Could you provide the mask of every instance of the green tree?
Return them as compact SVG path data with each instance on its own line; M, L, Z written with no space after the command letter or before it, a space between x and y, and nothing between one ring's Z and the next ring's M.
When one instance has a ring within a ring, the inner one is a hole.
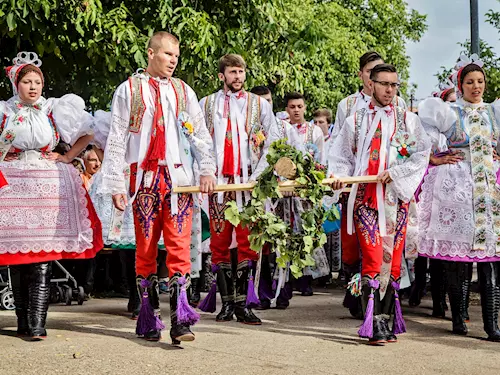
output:
M23 50L34 50L41 56L47 83L45 90L46 96L58 96L71 91L82 96L91 108L102 108L108 105L116 86L137 69L146 65L145 44L154 31L166 30L178 35L181 41L181 58L176 74L187 81L201 97L218 89L220 85L217 78L217 61L223 54L231 52L243 55L249 66L248 87L258 84L270 85L280 97L287 91L300 91L306 94L310 109L321 107L333 108L340 99L355 90L359 84L356 75L359 55L370 49L376 49L389 61L398 66L403 79L407 77L409 62L405 52L406 41L418 41L425 29L425 17L410 9L404 0L234 0L230 2L211 0L123 0L14 0L0 2L0 47L2 52L1 65L7 66L14 55ZM0 97L4 99L11 95L5 78L0 84Z

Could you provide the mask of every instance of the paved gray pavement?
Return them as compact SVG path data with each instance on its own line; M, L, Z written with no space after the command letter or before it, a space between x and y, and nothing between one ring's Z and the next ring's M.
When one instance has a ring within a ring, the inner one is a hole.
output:
M237 323L216 323L212 314L204 314L195 329L196 341L184 344L182 348L171 347L167 329L161 343L149 343L136 338L134 334L135 324L125 311L126 299L93 299L80 306L51 305L48 322L49 338L42 342L27 342L15 336L15 313L5 311L0 312L0 375L21 374L163 374L167 375L184 374L330 374L436 374L471 375L500 374L500 343L491 343L484 340L479 306L471 306L470 336L461 337L450 335L451 321L430 318L430 302L427 298L419 308L411 309L404 303L405 315L409 333L400 336L399 342L385 347L370 347L355 335L360 322L350 318L346 310L341 307L342 295L341 290L329 290L310 297L294 296L291 306L287 311L272 310L256 312L265 321L261 327L247 326ZM162 295L162 309L168 317L168 297Z

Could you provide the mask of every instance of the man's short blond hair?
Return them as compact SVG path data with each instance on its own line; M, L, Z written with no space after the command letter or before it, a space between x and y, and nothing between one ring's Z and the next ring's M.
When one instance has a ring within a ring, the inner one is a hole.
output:
M152 50L156 52L161 46L162 40L166 39L177 45L180 44L180 43L177 37L170 33L165 31L160 31L155 33L154 33L152 37L149 39L147 47L149 49L154 49Z
M332 114L331 110L326 108L316 110L313 114L314 119L315 118L320 117L325 117L328 123L332 124Z
M225 54L219 61L219 72L223 74L224 74L226 68L229 67L239 67L245 69L246 69L246 64L242 56L237 54Z

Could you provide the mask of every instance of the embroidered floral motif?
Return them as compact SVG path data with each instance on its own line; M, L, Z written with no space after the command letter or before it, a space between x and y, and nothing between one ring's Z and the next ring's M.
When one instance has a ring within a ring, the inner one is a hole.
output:
M394 137L391 145L398 150L398 158L404 159L410 157L413 152L415 151L416 147L416 141L415 137L406 132L401 131L397 133Z

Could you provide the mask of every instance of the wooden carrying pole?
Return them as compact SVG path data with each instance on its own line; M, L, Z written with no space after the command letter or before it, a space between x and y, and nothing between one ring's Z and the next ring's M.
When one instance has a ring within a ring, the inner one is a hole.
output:
M352 177L327 178L322 181L322 185L329 185L336 181L339 181L348 185L359 183L373 183L377 182L377 176L356 176ZM232 184L225 184L217 185L214 192L239 191L251 191L257 183L253 182L252 183ZM174 187L174 193L200 193L200 186L184 186L182 187ZM302 186L302 185L292 180L280 182L279 187L285 190Z

